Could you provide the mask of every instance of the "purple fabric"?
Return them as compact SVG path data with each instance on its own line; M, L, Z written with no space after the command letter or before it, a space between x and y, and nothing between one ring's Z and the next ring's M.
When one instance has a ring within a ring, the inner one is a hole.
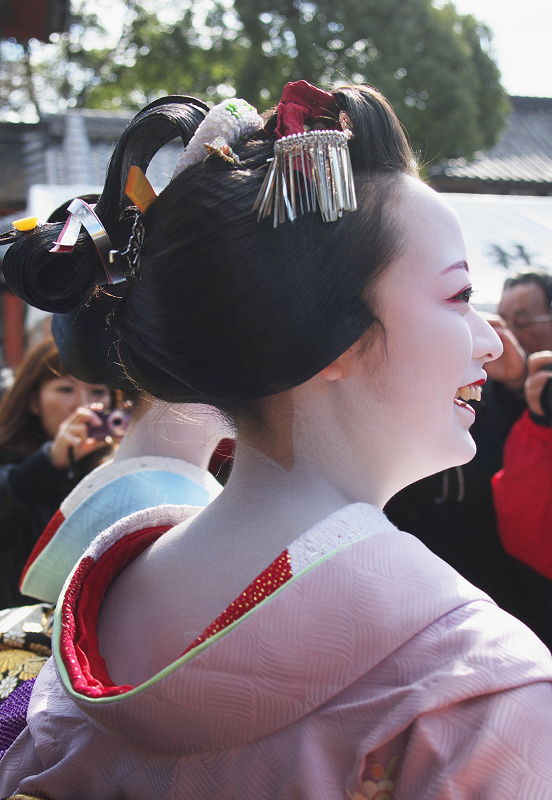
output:
M36 678L32 678L17 687L0 705L0 758L1 760L7 750L26 726L27 711L31 694Z

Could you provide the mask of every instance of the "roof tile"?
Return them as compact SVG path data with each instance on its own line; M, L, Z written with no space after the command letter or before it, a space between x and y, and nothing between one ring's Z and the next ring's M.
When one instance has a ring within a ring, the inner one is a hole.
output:
M461 183L462 179L475 179L485 181L530 182L543 183L552 182L552 98L514 97L510 98L512 105L506 128L496 146L471 163L461 165L453 159L442 165L434 167L431 174L435 177L441 175L454 179Z

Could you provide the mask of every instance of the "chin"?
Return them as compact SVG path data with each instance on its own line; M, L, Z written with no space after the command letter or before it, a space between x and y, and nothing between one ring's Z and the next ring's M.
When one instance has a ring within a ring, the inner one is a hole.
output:
M441 447L432 459L430 453L426 452L427 457L416 465L418 474L408 481L408 485L428 476L469 463L474 457L477 450L475 442L469 432L465 430L460 435L456 435L448 447Z
M460 466L469 462L473 459L477 451L476 445L469 431L465 431L461 442L454 447L454 456L451 451L447 465L440 468L438 471L442 471L450 467Z

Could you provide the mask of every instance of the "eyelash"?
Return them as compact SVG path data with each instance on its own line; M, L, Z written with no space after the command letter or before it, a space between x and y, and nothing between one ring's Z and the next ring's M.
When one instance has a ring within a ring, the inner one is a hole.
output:
M453 301L461 301L469 303L474 293L474 289L470 286L463 290L457 295L450 299Z

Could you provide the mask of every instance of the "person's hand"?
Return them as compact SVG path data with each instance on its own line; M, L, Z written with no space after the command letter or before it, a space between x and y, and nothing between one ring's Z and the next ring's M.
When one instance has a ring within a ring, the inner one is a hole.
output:
M545 384L552 378L552 372L542 368L546 365L552 364L552 351L540 351L530 355L528 359L528 376L524 388L526 401L530 411L537 416L546 416L540 402L541 395Z
M94 439L88 435L88 423L99 426L103 421L92 408L79 407L61 423L51 445L49 456L55 467L62 468L67 468L87 455L105 445L106 439ZM100 404L98 410L102 409Z
M503 384L512 391L520 391L523 387L527 372L525 353L512 332L506 324L503 318L495 314L481 313L484 318L489 322L498 335L503 345L503 353L498 359L485 363L484 368L490 378Z

